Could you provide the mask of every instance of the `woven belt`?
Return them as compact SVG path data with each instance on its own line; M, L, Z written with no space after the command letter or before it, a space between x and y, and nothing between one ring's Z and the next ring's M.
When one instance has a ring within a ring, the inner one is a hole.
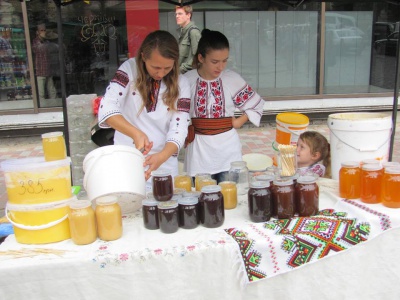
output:
M192 124L188 127L188 135L185 142L185 148L189 144L194 140L195 134L208 135L214 135L226 132L233 128L232 123L232 117L225 117L223 118L212 119L204 118L192 118L191 120Z

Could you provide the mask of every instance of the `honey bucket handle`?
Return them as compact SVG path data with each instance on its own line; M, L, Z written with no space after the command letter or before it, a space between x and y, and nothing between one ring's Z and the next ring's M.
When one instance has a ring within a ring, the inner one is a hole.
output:
M8 213L8 209L6 205L5 210L5 215L7 219L12 225L21 229L28 230L40 230L49 228L54 226L60 223L66 219L68 218L68 214L67 214L60 219L50 222L46 224L41 225L37 225L33 226L20 224L13 221L9 218Z

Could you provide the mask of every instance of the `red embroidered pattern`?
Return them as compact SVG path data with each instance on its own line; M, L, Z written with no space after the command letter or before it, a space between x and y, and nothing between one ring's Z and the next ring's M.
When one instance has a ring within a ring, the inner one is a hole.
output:
M239 90L237 94L233 96L233 100L236 106L239 107L243 106L248 100L252 98L255 94L254 90L248 85L246 84L243 88Z
M177 104L177 110L183 112L189 113L190 107L190 98L179 98Z
M117 70L114 76L110 81L118 84L125 88L129 82L129 79L128 74L120 70Z
M214 96L214 101L211 105L210 111L211 112L207 113L207 105L209 94L209 88L207 82L200 79L198 79L196 91L195 107L196 117L203 118L220 118L225 116L225 101L224 96L221 79L218 79L210 83L210 93Z

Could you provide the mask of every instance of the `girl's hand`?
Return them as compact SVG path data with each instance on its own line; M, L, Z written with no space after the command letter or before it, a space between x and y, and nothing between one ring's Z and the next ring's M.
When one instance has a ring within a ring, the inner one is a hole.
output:
M158 169L167 159L161 152L160 152L147 156L145 159L145 161L143 165L146 168L148 165L148 169L145 172L145 176L146 182L151 176L151 172Z
M150 142L146 134L140 130L137 130L133 138L134 142L136 148L144 154L142 155L146 155L149 153L153 146L153 142Z

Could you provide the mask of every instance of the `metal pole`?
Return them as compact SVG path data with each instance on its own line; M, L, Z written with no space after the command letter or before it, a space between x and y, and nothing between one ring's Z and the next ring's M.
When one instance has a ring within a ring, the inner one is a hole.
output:
M400 66L399 68L400 62L400 33L399 31L397 43L396 58L395 79L394 95L393 100L392 122L392 131L390 145L389 157L389 161L392 161L393 150L395 134L396 130L397 117L398 103L399 90L400 78ZM396 28L400 28L400 22L396 22Z

